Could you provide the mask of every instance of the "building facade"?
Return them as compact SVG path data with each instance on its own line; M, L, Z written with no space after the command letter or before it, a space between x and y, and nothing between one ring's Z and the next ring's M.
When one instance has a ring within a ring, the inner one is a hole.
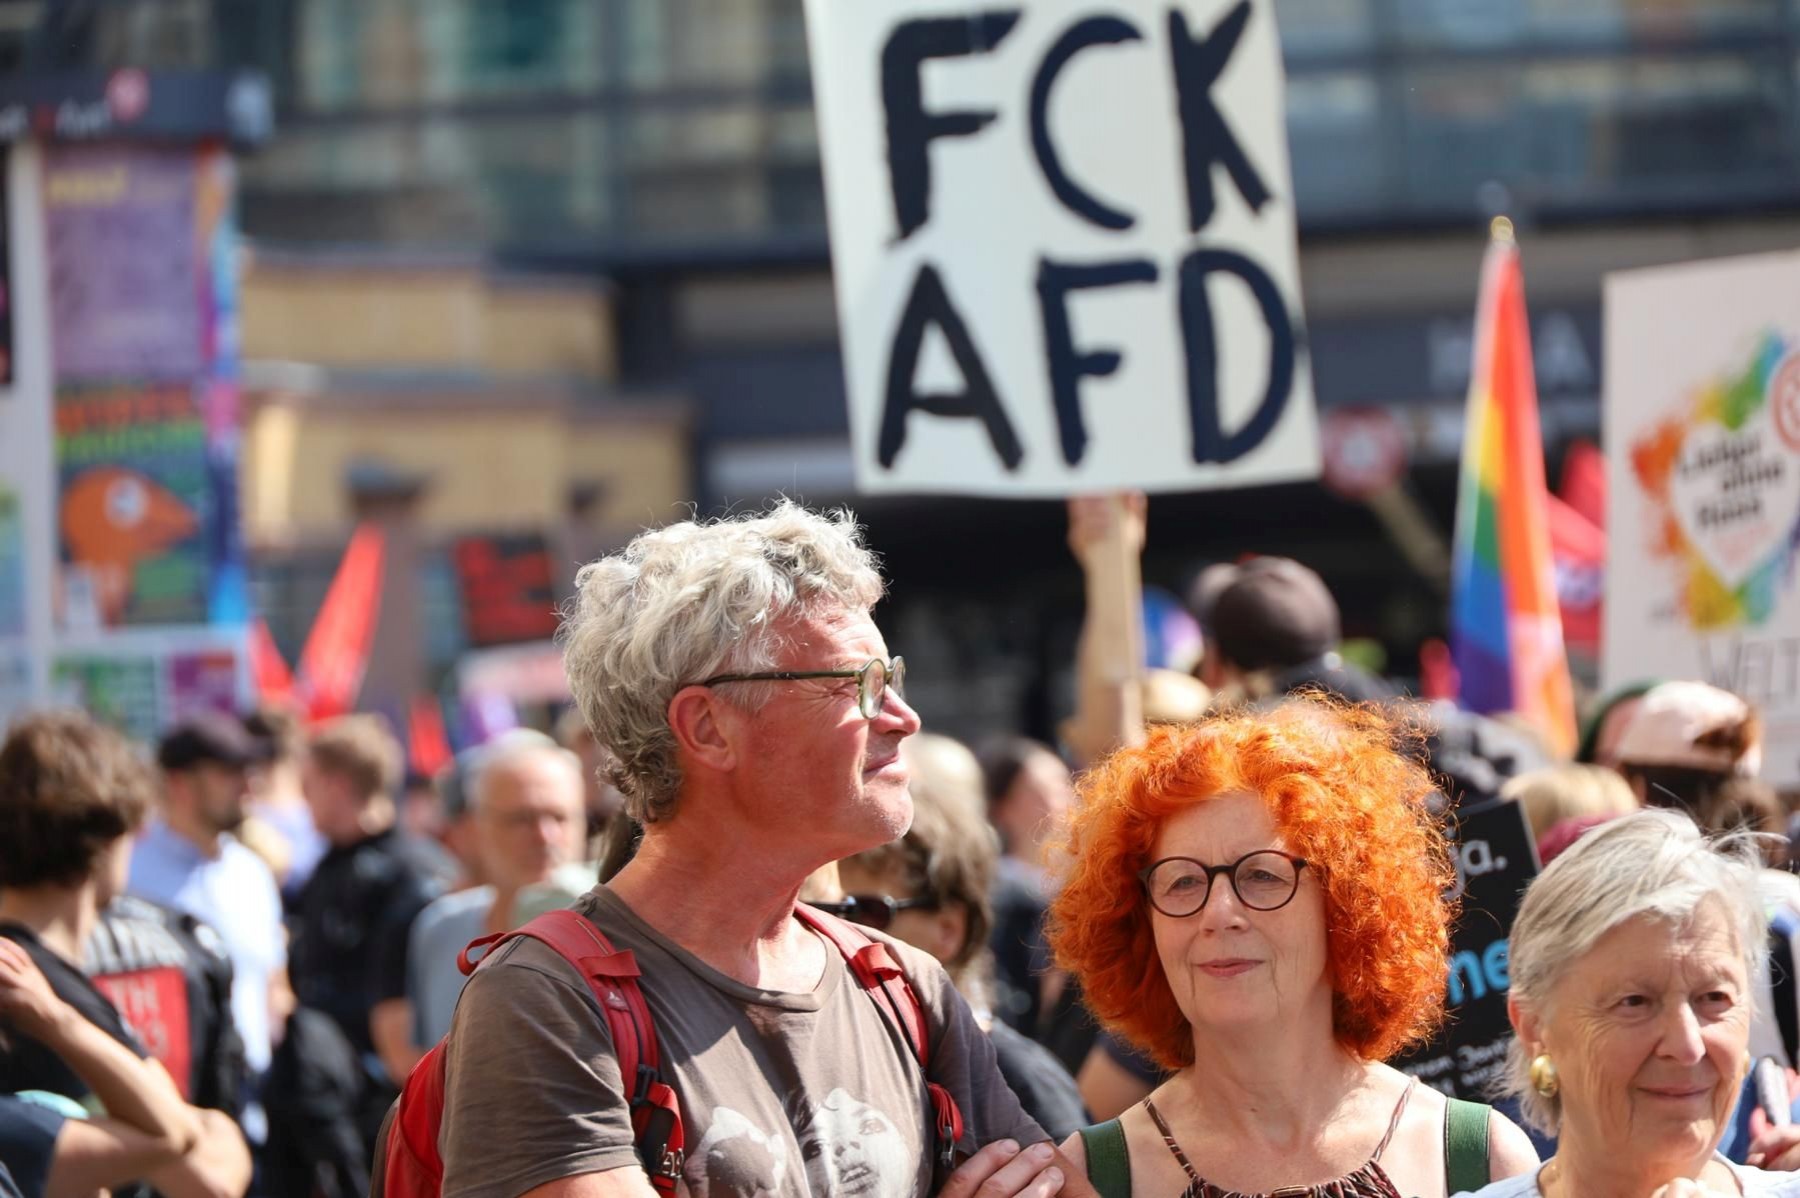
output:
M101 67L148 54L236 57L259 65L276 85L278 137L242 168L242 223L260 258L290 275L359 256L378 261L475 253L483 272L545 280L600 299L606 362L574 405L679 412L684 466L616 514L623 524L677 490L707 510L784 491L822 502L853 499L802 0L196 0L102 5L86 49ZM1520 229L1552 476L1568 443L1599 437L1600 279L1609 270L1793 245L1800 232L1800 1L1777 0L1274 0L1288 74L1287 107L1310 355L1322 413L1373 404L1394 414L1406 434L1406 485L1440 538L1449 533L1478 267L1489 217L1504 210ZM888 621L930 715L968 735L1019 724L1046 732L1067 688L1060 673L1080 607L1057 504L892 499L858 504L896 582ZM1173 589L1196 564L1252 551L1288 552L1318 567L1341 595L1350 631L1378 642L1403 676L1420 641L1442 630L1441 579L1423 576L1374 512L1311 485L1238 496L1187 494L1154 503L1146 577ZM344 373L312 407L374 411L388 401ZM576 483L623 494L603 453ZM330 541L331 513L299 519L291 527ZM294 470L329 470L314 453L295 441ZM566 511L547 495L540 524ZM333 371L378 369L370 363L328 362ZM36 6L0 2L0 17Z

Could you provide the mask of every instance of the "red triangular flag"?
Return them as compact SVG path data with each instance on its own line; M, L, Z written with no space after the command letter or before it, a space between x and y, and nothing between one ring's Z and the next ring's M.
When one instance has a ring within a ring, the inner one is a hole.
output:
M260 702L281 704L291 701L294 690L294 679L263 618L257 617L251 626L249 647L253 680Z
M432 778L453 759L443 722L441 706L434 696L427 694L415 695L411 705L408 722L410 767L413 773L425 778Z
M353 710L366 671L383 588L384 538L379 528L365 523L353 534L300 657L298 690L313 720L330 718Z

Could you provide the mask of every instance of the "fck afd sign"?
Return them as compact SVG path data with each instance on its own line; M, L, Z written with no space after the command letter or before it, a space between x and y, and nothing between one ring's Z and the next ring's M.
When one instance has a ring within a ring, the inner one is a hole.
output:
M1182 491L1316 477L1320 454L1302 322L1279 50L1271 0L1016 0L983 6L942 0L807 0L857 477L865 492L949 492L1041 497L1121 487Z

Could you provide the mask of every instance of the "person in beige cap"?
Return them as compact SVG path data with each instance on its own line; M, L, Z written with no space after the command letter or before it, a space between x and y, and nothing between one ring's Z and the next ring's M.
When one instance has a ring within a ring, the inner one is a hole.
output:
M1740 697L1702 682L1680 681L1661 683L1645 693L1620 734L1615 753L1618 769L1645 805L1682 808L1692 814L1704 805L1718 787L1731 778L1753 778L1759 773L1761 758L1761 723L1756 711Z
M1760 717L1745 699L1697 680L1660 683L1647 691L1621 730L1616 748L1617 768L1646 806L1680 809L1712 834L1734 830L1732 792L1755 780L1760 769L1762 744ZM1768 921L1770 966L1753 978L1756 992L1750 1039L1752 1057L1773 1056L1791 1068L1800 1065L1800 992L1792 984L1800 954L1800 880L1783 869L1758 870L1758 892Z

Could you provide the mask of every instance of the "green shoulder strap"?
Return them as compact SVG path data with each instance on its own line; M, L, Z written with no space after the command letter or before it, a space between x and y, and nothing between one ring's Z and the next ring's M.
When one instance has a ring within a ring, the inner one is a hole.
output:
M1445 1127L1445 1153L1447 1193L1453 1195L1478 1191L1489 1183L1489 1106L1449 1097L1447 1104Z
M1101 1198L1131 1198L1130 1166L1126 1141L1120 1120L1114 1119L1081 1129L1079 1133L1085 1150L1088 1179Z

